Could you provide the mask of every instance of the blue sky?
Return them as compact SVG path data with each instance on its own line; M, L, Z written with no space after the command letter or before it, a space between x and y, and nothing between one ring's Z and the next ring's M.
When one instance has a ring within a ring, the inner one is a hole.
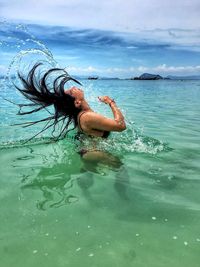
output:
M165 76L170 75L185 75L200 74L200 22L199 17L200 1L194 0L159 1L155 0L129 0L125 1L119 0L104 1L72 0L43 1L27 0L10 1L0 0L0 53L1 57L0 68L1 73L5 72L14 55L22 50L35 48L37 42L29 42L30 34L50 49L59 65L66 68L70 74L83 75L94 75L114 77L130 77L139 75L144 72L157 73ZM22 29L21 24L25 24L29 33Z

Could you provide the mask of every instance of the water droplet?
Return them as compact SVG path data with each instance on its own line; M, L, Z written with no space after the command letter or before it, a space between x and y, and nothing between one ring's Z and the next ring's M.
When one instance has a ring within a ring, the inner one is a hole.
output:
M173 239L176 240L177 238L177 236L173 236Z
M73 203L78 201L78 198L75 196L69 196L68 199L67 199L69 203Z
M195 240L198 242L200 242L200 239L198 238Z
M166 222L169 220L167 218L163 220Z
M184 245L187 246L188 244L188 242L186 241L184 241Z
M48 256L48 253L44 253L45 256Z
M152 220L156 220L156 217L152 217Z
M173 175L169 175L167 178L169 178L167 179L171 181L174 177Z
M138 232L137 234L136 232L136 236L139 236Z
M87 226L89 230L91 227L90 225Z
M92 253L91 253L87 256L92 257L95 255Z
M38 251L37 250L33 250L33 254L36 254Z
M77 252L81 250L80 246L79 248L76 249Z
M46 233L45 236L49 236L49 233Z
M79 235L79 232L78 231L74 234Z
M102 245L99 245L100 250L102 247Z

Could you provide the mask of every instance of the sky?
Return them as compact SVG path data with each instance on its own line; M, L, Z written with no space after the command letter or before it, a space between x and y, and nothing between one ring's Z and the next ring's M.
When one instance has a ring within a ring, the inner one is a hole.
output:
M27 48L27 40L33 38L34 42L29 41L28 48L35 48L36 40L40 42L38 49L43 44L51 51L55 59L62 67L66 67L69 73L77 75L95 75L113 77L130 77L137 76L145 72L160 74L164 76L171 75L200 75L200 21L199 17L200 11L200 0L170 0L166 1L152 0L103 0L99 1L83 0L44 0L40 1L32 0L0 0L0 53L1 57L0 68L0 73L5 71L14 56L22 50ZM27 27L23 30L21 24Z

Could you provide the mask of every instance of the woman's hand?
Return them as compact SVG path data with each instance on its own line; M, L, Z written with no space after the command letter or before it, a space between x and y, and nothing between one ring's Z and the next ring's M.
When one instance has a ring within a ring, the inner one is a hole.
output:
M102 96L97 98L102 102L106 104L109 104L110 106L111 102L115 101L108 96Z

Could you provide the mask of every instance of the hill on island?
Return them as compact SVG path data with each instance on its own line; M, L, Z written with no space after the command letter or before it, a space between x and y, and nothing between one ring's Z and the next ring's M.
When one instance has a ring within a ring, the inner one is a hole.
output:
M144 73L138 77L135 77L132 79L137 80L158 80L163 79L163 77L159 75L155 74Z
M168 80L199 80L200 78L200 76L199 75L183 76L178 76L168 75L167 77L163 77L157 74L144 73L138 77L131 78L131 80L163 80L161 79Z

